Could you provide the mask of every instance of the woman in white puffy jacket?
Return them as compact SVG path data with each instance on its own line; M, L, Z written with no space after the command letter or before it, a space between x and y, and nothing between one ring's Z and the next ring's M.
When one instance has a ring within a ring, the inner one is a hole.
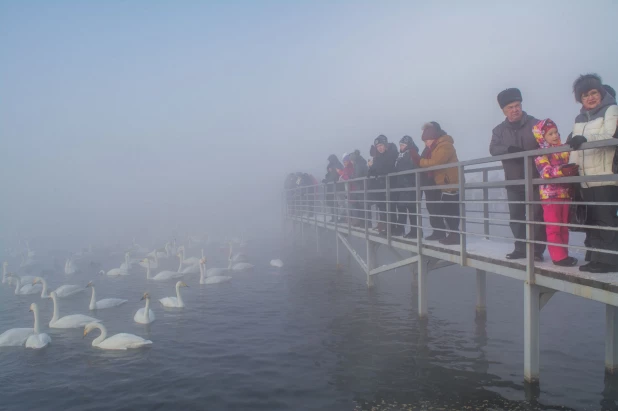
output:
M569 143L573 149L577 149L585 142L604 140L613 138L616 133L618 121L618 109L615 98L604 88L600 77L595 74L582 75L574 82L573 89L576 100L582 104L581 112L576 118L571 139ZM579 174L583 176L598 175L613 175L613 164L616 148L611 147L573 151L569 160L579 165ZM583 200L587 202L618 202L618 181L595 182L581 183ZM595 273L618 272L618 255L594 251L585 253L587 264L580 266L580 271ZM588 217L587 224L595 226L618 227L617 205L588 205ZM586 233L586 245L592 248L618 251L618 232L598 229L589 229Z

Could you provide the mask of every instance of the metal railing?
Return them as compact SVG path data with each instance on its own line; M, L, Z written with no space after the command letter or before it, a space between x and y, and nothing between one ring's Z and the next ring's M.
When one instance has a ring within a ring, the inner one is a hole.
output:
M342 227L350 232L354 230L364 230L366 238L372 231L370 226L376 219L384 223L386 241L390 244L393 236L392 229L402 225L417 230L415 242L422 243L423 218L429 217L452 218L452 215L427 215L427 204L438 203L443 201L422 199L425 192L451 190L458 192L460 198L456 202L459 206L459 229L441 228L437 231L459 234L459 251L464 261L468 236L480 236L488 239L515 240L512 236L492 233L491 227L507 227L512 223L521 223L526 225L526 238L517 240L525 243L528 272L534 272L534 245L539 244L561 246L579 250L612 254L618 254L618 250L595 248L584 246L553 243L534 239L534 225L568 226L572 231L593 230L618 231L618 227L581 224L546 223L535 219L534 206L545 201L534 200L541 184L574 184L604 182L614 183L611 190L618 190L618 175L613 174L554 178L550 180L535 177L537 173L534 160L537 156L573 150L566 146L561 146L477 159L389 174L385 176L355 179L334 183L327 183L284 190L284 217L295 217L308 222L314 221L334 224L336 230ZM489 177L503 170L497 162L521 158L525 178L517 180L494 180ZM423 184L422 174L448 168L457 168L459 179L458 184L439 185ZM396 221L397 212L396 205L412 202L416 207L416 213L408 213L417 219L416 224L400 223ZM606 148L618 146L618 138L584 143L579 150ZM526 208L526 220L510 220L508 204L523 204ZM508 201L503 190L520 186L524 194L524 201ZM581 206L618 206L617 202L551 201L555 204L577 204ZM412 187L397 187L397 176L413 175L416 184ZM397 193L415 193L414 200L397 200ZM473 230L470 226L482 226L482 230ZM375 218L372 205L378 208ZM504 215L508 218L498 218Z

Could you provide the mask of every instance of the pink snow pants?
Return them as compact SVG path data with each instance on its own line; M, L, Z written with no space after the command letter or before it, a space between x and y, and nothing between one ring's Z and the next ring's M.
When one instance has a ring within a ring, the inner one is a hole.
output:
M568 227L552 225L548 223L560 223L567 224L569 215L569 204L556 204L552 203L552 200L543 200L543 205L544 219L547 224L546 225L547 242L551 243L555 243L568 245L569 237L569 232ZM548 245L548 248L551 259L555 262L562 260L568 257L568 248L554 245ZM567 202L571 200L568 199L556 199L555 201Z

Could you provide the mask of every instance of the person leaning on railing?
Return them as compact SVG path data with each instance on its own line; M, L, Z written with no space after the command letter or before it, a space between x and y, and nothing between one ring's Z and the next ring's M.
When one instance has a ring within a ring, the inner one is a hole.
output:
M416 186L416 175L412 174L405 174L396 177L396 188L409 188L410 190L397 192L395 197L397 201L397 224L405 238L412 239L417 239L417 217L416 192L414 189ZM415 169L416 166L412 158L413 151L418 154L419 150L411 137L406 135L399 141L400 152L395 164L396 173ZM411 226L410 231L404 235L405 225L407 224L408 216Z
M445 245L454 245L460 243L460 237L458 233L460 220L459 203L459 194L458 189L449 188L440 190L425 190L427 208L430 214L430 224L435 231L425 240L436 240ZM415 151L410 153L414 162L418 167L425 168L458 162L453 138L446 133L437 122L432 122L422 125L423 134L421 138L427 147L422 156ZM457 167L450 167L441 169L430 171L433 181L429 184L442 185L459 184L459 172ZM445 233L446 227L453 232Z
M368 188L374 190L384 190L386 187L386 175L395 172L395 162L398 156L398 151L396 147L393 143L389 143L386 136L380 135L375 139L370 151L372 158L369 163L368 177L376 177L370 180ZM377 205L379 212L379 220L378 227L379 235L384 236L387 234L387 230L386 223L387 219L386 212L387 208L386 203L386 192L377 192L372 196ZM392 213L396 213L395 203L390 203L388 210ZM391 225L391 234L398 235L397 230L395 225ZM391 221L395 220L394 214L391 214Z
M335 154L331 154L328 159L327 171L325 177L321 182L327 184L326 191L325 199L327 211L330 215L330 219L327 219L327 221L333 221L336 219L335 210L335 194L334 196L335 185L339 180L339 174L338 170L343 169L343 166Z
M350 200L351 216L352 220L351 225L359 227L364 227L365 224L363 219L368 219L369 217L364 207L364 187L365 181L357 181L355 185L355 192L350 192ZM354 169L354 174L353 178L355 179L367 177L368 168L367 161L363 158L358 149L355 149L350 155L350 161L352 162Z
M585 142L611 139L615 136L618 120L618 108L615 98L604 88L600 77L595 74L586 74L578 77L573 85L573 91L577 102L583 105L576 119L569 145L576 150ZM587 224L592 226L611 227L618 227L617 211L618 191L617 181L581 182L582 197L585 202L610 202L615 204L607 205L588 205ZM616 151L615 147L603 147L592 149L573 151L571 155L571 161L579 165L580 175L585 176L614 174L613 165ZM606 253L599 251L591 251L586 253L587 264L580 266L580 271L596 273L606 273L618 271L618 255ZM591 228L586 231L586 244L592 248L606 250L618 251L618 233L613 231Z
M532 132L532 128L539 120L522 110L522 96L520 90L516 88L509 88L499 93L497 97L499 105L506 117L504 121L493 129L491 142L489 147L490 155L496 156L538 149L538 144ZM506 190L510 217L510 227L515 239L514 251L506 255L506 259L520 259L526 257L526 224L512 221L517 220L522 221L526 220L525 188L522 184L515 186L507 186ZM526 177L523 158L502 160L506 180L522 180ZM535 241L546 241L545 227L541 224L533 224ZM534 221L543 222L543 211L542 206L538 203L533 205ZM546 245L536 243L535 248L535 261L542 261ZM533 198L534 202L540 202L539 191L533 189ZM533 178L539 178L538 173L535 168Z

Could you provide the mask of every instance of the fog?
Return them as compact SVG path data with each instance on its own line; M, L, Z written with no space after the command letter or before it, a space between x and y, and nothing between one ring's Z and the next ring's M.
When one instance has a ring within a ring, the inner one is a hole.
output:
M93 243L136 237L146 243L155 237L187 232L226 235L279 231L283 179L289 171L308 171L322 180L328 155L359 149L365 156L378 133L396 142L406 133L420 141L421 124L436 120L453 136L460 160L487 156L492 128L504 119L495 97L505 87L520 87L525 111L539 118L552 117L566 138L578 110L570 86L579 73L598 72L607 84L618 86L618 37L616 33L617 1L582 2L433 2L228 2L1 2L0 7L0 136L1 228L3 240L40 237L74 239Z

